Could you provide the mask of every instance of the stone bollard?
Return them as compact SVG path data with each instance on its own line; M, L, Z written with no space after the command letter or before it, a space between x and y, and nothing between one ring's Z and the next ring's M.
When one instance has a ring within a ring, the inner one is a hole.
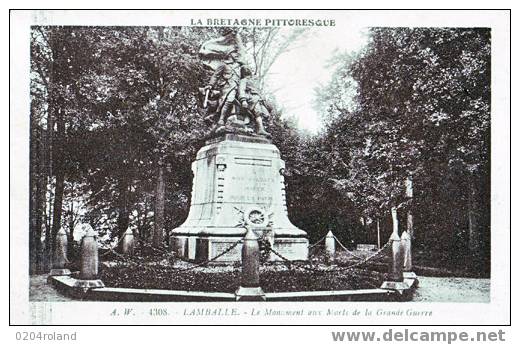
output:
M89 280L96 279L98 274L98 250L95 231L89 230L82 239L81 244L80 276L80 279Z
M401 236L401 240L403 249L403 257L404 262L403 264L403 268L405 272L409 272L412 270L412 266L411 245L411 238L408 232L404 231Z
M98 275L98 264L99 266L98 250L96 234L92 228L90 228L81 240L81 251L79 280L76 283L75 287L80 288L85 292L91 288L100 287L105 287L101 280L97 279Z
M237 301L266 301L265 295L260 285L260 277L259 273L260 263L260 250L257 236L256 236L252 230L248 226L246 234L243 240L242 251L242 268L241 285L235 294Z
M67 258L67 252L68 242L67 235L63 228L60 228L57 234L52 265L52 268L50 272L50 276L54 276L69 275L71 274L70 270L65 267L69 262Z
M331 265L334 261L335 257L335 239L333 234L329 229L329 231L326 236L325 240L325 244L326 262Z
M416 274L412 271L413 267L412 260L412 244L411 246L412 240L410 234L405 230L401 236L401 241L403 249L403 270L404 268L403 276L404 280L410 282L414 286L412 287L417 287L419 282Z
M399 282L403 282L403 250L401 240L397 233L393 232L390 239L392 246L392 260L389 278L390 281Z
M128 230L124 233L122 241L121 248L122 253L128 255L132 255L134 254L135 244L133 231L130 229L126 229Z
M96 234L92 228L89 225L85 234L81 241L80 258L80 268L79 277L74 274L70 276L49 276L48 281L51 284L55 286L66 294L78 299L91 298L89 295L91 289L104 287L103 282L99 279L97 279L98 273L98 250L96 238Z
M392 260L388 277L388 281L383 282L381 289L391 290L397 293L395 296L396 300L405 301L411 300L413 296L411 288L412 286L408 284L404 281L403 270L404 248L401 239L397 233L393 232L390 238L392 249Z

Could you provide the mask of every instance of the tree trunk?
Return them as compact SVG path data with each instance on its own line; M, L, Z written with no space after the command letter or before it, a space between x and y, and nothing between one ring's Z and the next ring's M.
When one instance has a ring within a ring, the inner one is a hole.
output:
M377 239L378 249L382 248L381 247L381 242L380 225L380 221L378 218L376 222L377 228Z
M74 198L74 187L72 184L71 193L71 202L69 210L70 217L69 218L69 231L67 234L67 239L68 243L67 250L67 257L68 257L70 261L73 257L73 247L75 222L74 213L74 206L73 202Z
M74 244L74 232L72 228L67 234L67 240L68 244L67 249L67 258L70 260L75 259Z
M36 273L41 273L44 269L43 265L44 263L44 256L42 242L42 235L44 223L46 200L45 202L47 188L46 183L47 179L45 169L45 145L44 145L42 129L38 128L38 148L37 159L38 163L37 167L36 196L36 230L34 234L35 238L35 245L36 261L37 265L36 269Z
M164 172L164 168L162 164L159 164L158 169L158 173L155 192L154 219L153 237L152 242L154 246L159 247L163 245L164 239L164 227L165 223L164 219L165 197L165 189Z
M34 274L38 272L38 248L37 244L40 240L39 233L41 237L41 221L38 223L38 219L41 214L39 198L40 194L38 189L39 185L39 181L40 169L38 156L39 154L39 147L38 128L32 113L31 115L30 132L30 155L29 178L30 189L29 210L30 219L29 238L29 274Z
M48 90L49 96L49 101L47 113L47 125L44 142L45 146L46 180L46 185L45 187L46 191L50 188L52 192L54 157L53 151L54 147L53 136L54 138L54 111L56 107L52 88ZM44 255L44 259L43 270L46 272L51 269L51 263L52 253L51 242L53 237L52 232L52 228L50 221L53 211L51 204L52 193L49 193L49 200L47 200L47 193L46 193L46 213L45 232ZM52 72L50 77L52 81ZM49 205L47 208L47 201Z
M60 230L62 218L63 196L64 192L65 172L65 168L63 160L64 148L64 144L65 126L62 111L62 109L58 109L56 119L56 136L54 140L54 153L55 153L53 165L56 181L55 187L53 208L52 231L52 237L51 250L55 247L56 237L59 230Z
M467 210L468 214L468 246L471 253L475 255L478 254L480 237L478 231L478 227L476 218L475 207L475 195L476 191L472 175L469 179L468 200Z
M117 234L119 242L118 249L120 252L122 248L121 244L122 244L121 238L122 239L128 227L129 223L129 217L130 215L128 201L129 197L128 184L126 177L124 177L120 183L119 190L119 195L118 204L119 212L117 222Z
M407 231L410 237L413 238L414 234L413 221L413 215L412 211L413 201L413 181L411 176L408 176L406 180L406 195L409 202L407 213Z
M56 236L61 227L62 213L64 186L65 173L62 169L58 169L56 177L55 196L53 207L52 236L53 240L51 245L54 246Z
M365 220L363 216L361 216L360 219L361 228L361 232L363 240L362 239L363 243L368 243L367 240L367 234L365 224Z
M396 208L395 206L391 208L392 222L393 228L393 234L399 236L399 228L397 212L397 206Z
M148 205L148 200L149 199L145 198L144 203L143 212L138 214L137 217L137 234L134 235L136 239L140 246L142 246L144 241L148 243L152 242L151 241L151 233L149 228L147 225L147 215L149 210Z

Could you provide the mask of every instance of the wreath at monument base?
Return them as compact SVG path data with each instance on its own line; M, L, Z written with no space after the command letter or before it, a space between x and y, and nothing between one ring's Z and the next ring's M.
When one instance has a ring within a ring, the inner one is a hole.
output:
M260 258L260 262L263 263L268 262L270 257L271 249L271 245L270 241L266 238L265 237L259 239Z

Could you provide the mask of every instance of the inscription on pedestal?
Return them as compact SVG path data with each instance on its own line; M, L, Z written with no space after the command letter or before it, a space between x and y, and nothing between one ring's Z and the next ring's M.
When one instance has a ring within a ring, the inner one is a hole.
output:
M264 176L271 173L270 168L264 171L264 167L271 167L271 160L262 160L256 159L254 164L248 164L249 166L245 166L240 169L235 169L232 176L230 176L229 180L232 185L230 187L231 191L229 195L229 202L239 202L254 203L269 204L273 203L274 199L273 194L273 187L276 182L275 178L271 176ZM240 158L245 161L247 158ZM237 156L235 160L239 159Z
M267 159L254 158L240 157L235 157L235 163L241 165L249 165L258 166L271 167L271 160Z

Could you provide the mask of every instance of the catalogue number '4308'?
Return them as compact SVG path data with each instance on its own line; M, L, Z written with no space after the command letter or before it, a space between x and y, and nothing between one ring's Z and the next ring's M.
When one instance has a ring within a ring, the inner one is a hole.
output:
M152 308L149 310L149 314L152 316L168 316L168 310L165 308Z

